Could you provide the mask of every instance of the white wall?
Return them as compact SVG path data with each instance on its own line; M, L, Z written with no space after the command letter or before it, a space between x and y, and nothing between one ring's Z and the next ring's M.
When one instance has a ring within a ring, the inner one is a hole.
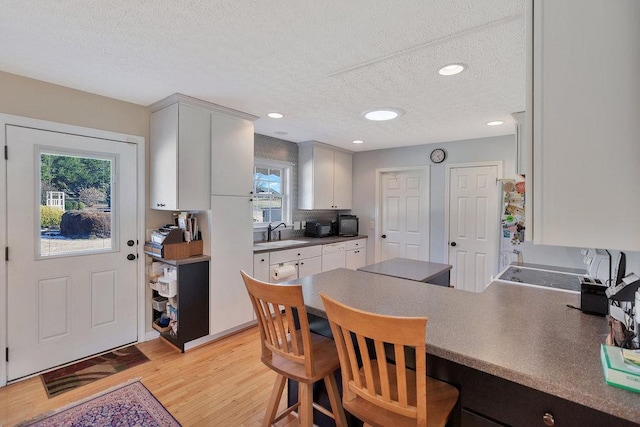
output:
M353 213L359 215L362 234L369 235L367 246L367 262L372 263L375 259L375 249L374 230L369 228L370 221L375 220L375 172L377 168L401 167L430 165L430 260L434 262L445 262L445 250L446 236L444 211L445 205L445 164L502 160L503 164L503 178L515 178L515 135L504 136L380 150L356 153L353 162ZM555 247L534 245L527 243L521 247L525 262L584 269L580 248ZM429 159L429 154L437 147L447 150L447 159L442 164L432 164Z

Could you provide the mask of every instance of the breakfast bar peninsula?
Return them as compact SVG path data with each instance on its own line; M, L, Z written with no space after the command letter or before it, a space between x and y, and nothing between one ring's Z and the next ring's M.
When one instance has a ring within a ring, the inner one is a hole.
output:
M566 305L579 305L579 295L575 293L515 285L494 280L481 294L381 275L345 269L338 269L290 281L301 284L312 331L331 336L320 296L321 292L350 306L363 310L393 316L427 316L427 367L429 375L452 384L460 390L460 401L449 424L468 426L494 426L503 425L526 426L631 426L640 424L640 394L605 385L600 362L600 346L608 332L606 318L587 315ZM289 386L289 399L295 399L295 383Z

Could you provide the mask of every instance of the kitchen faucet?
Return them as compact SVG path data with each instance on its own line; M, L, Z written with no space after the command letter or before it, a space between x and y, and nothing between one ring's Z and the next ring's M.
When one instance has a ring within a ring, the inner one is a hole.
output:
M284 226L286 229L286 224L283 222L279 223L279 224L272 228L272 227L271 223L269 223L267 231L267 241L271 241L271 233L281 226Z

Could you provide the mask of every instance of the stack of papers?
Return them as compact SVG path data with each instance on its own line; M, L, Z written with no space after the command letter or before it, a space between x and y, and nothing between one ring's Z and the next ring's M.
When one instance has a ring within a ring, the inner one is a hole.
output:
M635 350L622 349L619 347L601 344L601 360L605 380L607 384L636 392L640 392L640 351Z

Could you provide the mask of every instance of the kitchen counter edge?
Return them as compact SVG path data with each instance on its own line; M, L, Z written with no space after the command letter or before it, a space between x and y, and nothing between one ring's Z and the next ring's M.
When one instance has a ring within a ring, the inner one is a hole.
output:
M356 236L342 236L316 237L310 237L304 236L284 240L291 241L301 240L300 244L294 244L283 247L265 248L259 247L261 243L268 243L266 242L254 242L253 254L281 251L291 249L321 245L329 244L361 239L367 239L367 235L360 235Z

